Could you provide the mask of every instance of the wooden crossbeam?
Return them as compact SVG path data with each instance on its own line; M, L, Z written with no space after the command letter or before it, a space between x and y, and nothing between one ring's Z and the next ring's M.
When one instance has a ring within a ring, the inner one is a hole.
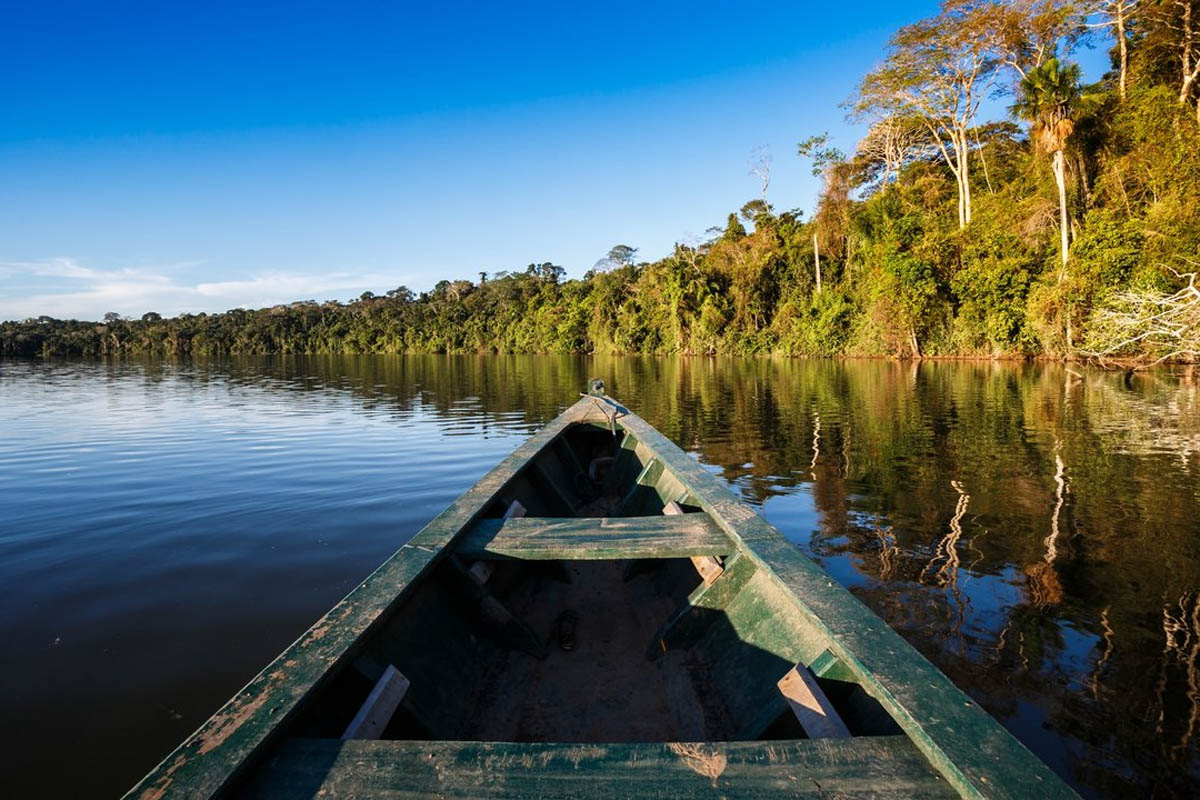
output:
M401 702L410 685L410 681L393 666L389 664L342 735L341 739L379 739Z
M751 559L742 554L735 554L726 558L726 567L719 576L710 583L702 583L694 589L678 610L663 622L653 637L645 656L652 661L671 648L688 648L703 636L718 615L713 613L725 610L756 574L757 568Z
M645 492L653 493L655 484L664 470L664 466L660 460L652 457L647 462L634 481L626 491L619 504L617 513L621 515L639 514ZM639 503L634 503L636 498Z
M535 484L541 484L543 490L549 492L561 505L566 513L574 513L577 503L560 484L556 477L539 461L535 460L531 462L526 476Z
M540 659L546 658L547 651L540 635L514 614L482 584L477 581L458 555L453 554L446 560L450 568L443 574L469 599L466 608L476 615L487 634L503 645L520 649Z
M797 664L779 680L778 687L798 721L811 739L837 739L852 738L849 730L808 668L802 664Z
M736 552L736 545L707 514L687 514L676 516L650 517L479 519L454 543L457 554L465 559L574 560L591 560L688 558L695 555L728 555Z

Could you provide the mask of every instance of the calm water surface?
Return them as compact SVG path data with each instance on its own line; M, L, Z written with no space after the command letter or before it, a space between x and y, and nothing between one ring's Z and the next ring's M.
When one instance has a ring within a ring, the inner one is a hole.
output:
M1166 370L1134 376L1039 366L870 362L380 356L183 363L0 362L0 779L8 796L118 796L361 579L516 445L572 402L588 377L598 374L618 397L711 468L1087 796L1164 797L1200 795L1200 374Z

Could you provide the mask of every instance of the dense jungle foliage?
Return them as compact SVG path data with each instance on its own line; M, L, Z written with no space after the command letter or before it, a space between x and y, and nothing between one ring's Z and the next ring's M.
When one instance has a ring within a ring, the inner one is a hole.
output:
M681 244L659 261L638 262L636 249L619 244L581 279L564 280L564 269L547 262L471 280L444 281L418 296L404 287L349 303L305 301L270 308L164 318L152 312L132 321L110 313L102 323L43 318L0 324L0 353L14 355L359 353L372 352L558 352L825 355L845 354L1195 358L1200 347L1200 294L1192 275L1200 264L1200 0L1117 0L1083 3L1052 0L946 1L938 15L903 28L893 38L884 60L845 104L851 118L866 125L867 133L848 157L817 135L799 144L798 155L810 159L824 186L814 215L774 209L768 201L769 157L753 163L764 190L701 243ZM1081 45L1111 45L1112 70L1096 85L1082 86L1070 56ZM980 105L998 94L1008 96L1009 117L984 120Z

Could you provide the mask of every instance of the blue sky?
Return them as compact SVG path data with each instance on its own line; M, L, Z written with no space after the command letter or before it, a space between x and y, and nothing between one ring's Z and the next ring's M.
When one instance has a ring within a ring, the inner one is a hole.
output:
M302 299L343 299L404 284L421 291L440 280L552 261L580 276L616 242L638 247L643 258L664 256L676 241L696 240L759 191L747 165L755 147L766 146L774 158L769 199L779 208L811 208L817 184L795 152L796 141L827 129L845 150L855 138L839 107L898 26L934 12L935 2L814 4L674 3L242 3L110 2L30 3L9 7L0 43L0 320L44 314L68 318L228 310ZM1098 76L1103 56L1097 50L1082 57L1090 77Z

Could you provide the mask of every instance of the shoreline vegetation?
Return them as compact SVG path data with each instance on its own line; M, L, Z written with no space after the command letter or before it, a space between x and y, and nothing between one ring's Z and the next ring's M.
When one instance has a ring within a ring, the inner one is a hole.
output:
M676 244L673 253L654 261L639 261L636 248L617 244L583 278L566 280L564 269L550 262L440 283L419 295L402 286L350 302L308 300L262 309L126 319L112 312L99 322L39 318L0 323L0 356L201 355L441 352L600 353L1062 359L1137 364L1200 359L1200 8L1200 0L1010 0L1006 2L947 0L937 15L897 30L881 63L863 79L844 107L867 131L849 155L837 150L823 133L800 141L795 155L809 160L822 185L815 214L775 209L769 201L771 155L758 149L749 165L762 190L702 241ZM1111 69L1097 84L1083 86L1072 53L1095 44L1110 45ZM1006 97L1008 114L985 119L981 104L996 95Z

